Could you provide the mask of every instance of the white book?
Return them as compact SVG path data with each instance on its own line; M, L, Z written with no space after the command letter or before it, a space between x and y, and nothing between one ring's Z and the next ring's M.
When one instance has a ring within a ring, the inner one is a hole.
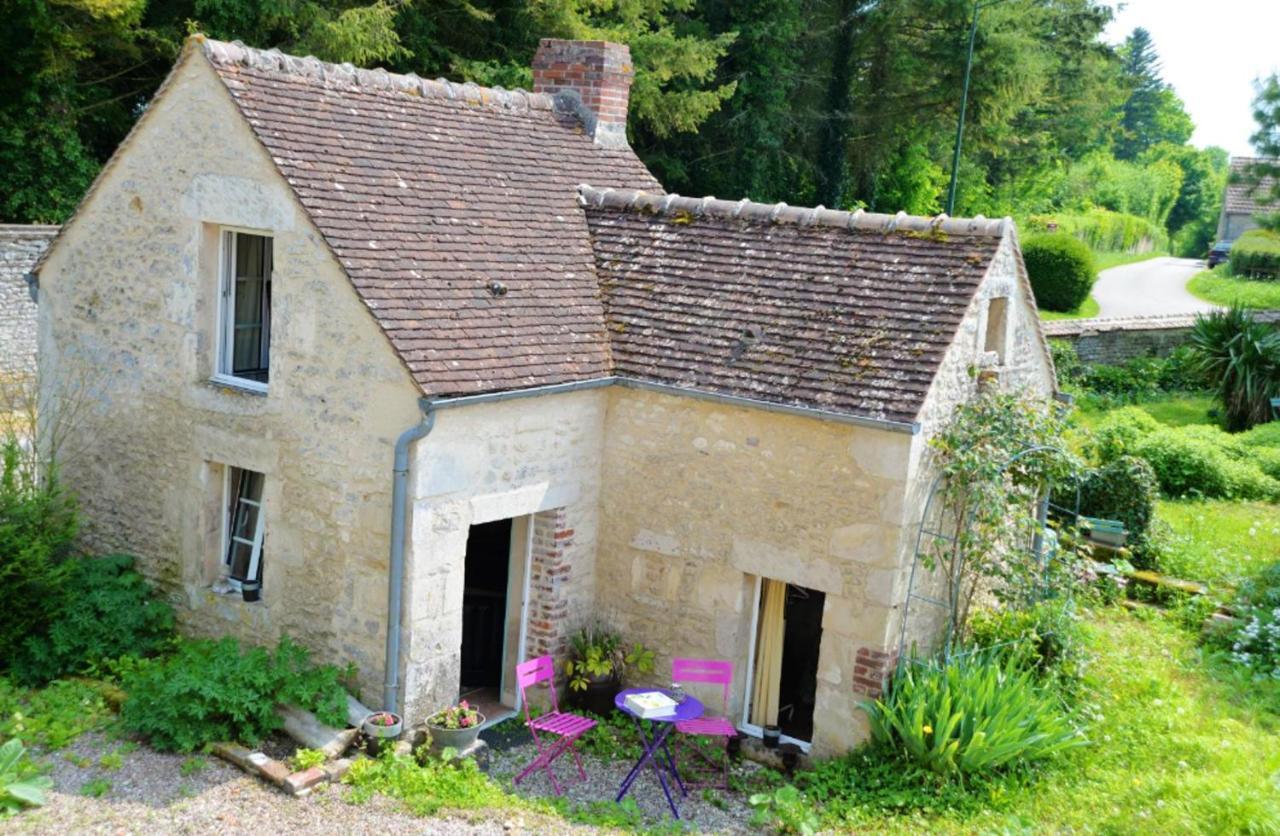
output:
M664 693L654 691L629 694L625 699L625 706L636 716L645 719L670 715L675 712L678 704Z

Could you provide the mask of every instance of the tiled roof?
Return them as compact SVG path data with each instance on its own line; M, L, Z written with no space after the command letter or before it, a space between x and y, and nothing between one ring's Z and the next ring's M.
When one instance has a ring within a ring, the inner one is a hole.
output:
M1251 214L1259 212L1280 211L1280 202L1265 202L1265 197L1271 193L1274 183L1273 178L1263 178L1256 190L1247 183L1233 182L1236 177L1242 174L1248 165L1255 162L1264 161L1259 158L1245 157L1233 157L1230 163L1231 180L1229 180L1224 201L1224 212L1231 214L1240 213Z
M600 148L585 133L571 106L545 95L505 91L334 65L207 39L202 47L256 134L327 241L416 381L429 396L460 395L589 379L609 373L608 343L586 224L576 201L576 185L583 182L661 190L630 148Z
M607 311L615 374L695 389L900 422L914 421L940 363L1007 229L1006 221L913 218L646 194L634 191L581 188Z

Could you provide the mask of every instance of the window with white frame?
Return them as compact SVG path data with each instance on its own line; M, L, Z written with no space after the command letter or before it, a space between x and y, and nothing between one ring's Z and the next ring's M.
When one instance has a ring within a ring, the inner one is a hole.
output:
M241 468L227 467L224 542L225 546L223 560L225 572L232 588L239 589L246 582L262 583L264 517L262 503L265 478L263 474Z
M222 279L219 326L218 375L249 383L255 388L265 388L269 375L273 242L271 237L226 229L222 233Z

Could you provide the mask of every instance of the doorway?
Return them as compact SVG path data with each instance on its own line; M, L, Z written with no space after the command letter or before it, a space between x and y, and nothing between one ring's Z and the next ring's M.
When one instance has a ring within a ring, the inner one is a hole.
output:
M743 726L746 731L761 735L764 725L778 725L784 739L800 744L806 749L813 736L813 718L816 700L817 676L825 596L823 592L767 578L758 578Z
M460 676L460 696L474 704L489 718L500 712L508 612L509 575L512 561L512 519L506 519L470 526L465 555Z

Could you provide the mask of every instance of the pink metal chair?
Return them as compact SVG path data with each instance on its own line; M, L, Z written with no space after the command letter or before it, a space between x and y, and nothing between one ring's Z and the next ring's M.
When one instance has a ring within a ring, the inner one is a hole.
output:
M677 740L677 750L688 749L702 764L693 770L691 775L695 780L702 779L702 783L687 783L692 787L717 787L727 790L729 769L729 741L739 733L733 723L727 719L730 687L733 680L733 662L720 660L677 658L672 662L672 681L683 686L687 683L717 684L722 686L721 715L705 715L697 719L678 722L674 730L685 738ZM722 749L721 763L717 764L700 747L686 743L688 738L716 741ZM719 780L704 780L719 773Z
M552 763L567 750L572 752L581 780L587 779L581 759L575 745L577 739L596 725L596 721L574 714L560 712L554 682L555 671L553 658L548 655L516 665L516 676L526 719L526 725L532 734L538 754L513 781L517 784L531 772L540 768L545 769L556 794L560 795L562 791L552 769ZM552 712L535 718L531 718L527 688L545 681L549 686Z

